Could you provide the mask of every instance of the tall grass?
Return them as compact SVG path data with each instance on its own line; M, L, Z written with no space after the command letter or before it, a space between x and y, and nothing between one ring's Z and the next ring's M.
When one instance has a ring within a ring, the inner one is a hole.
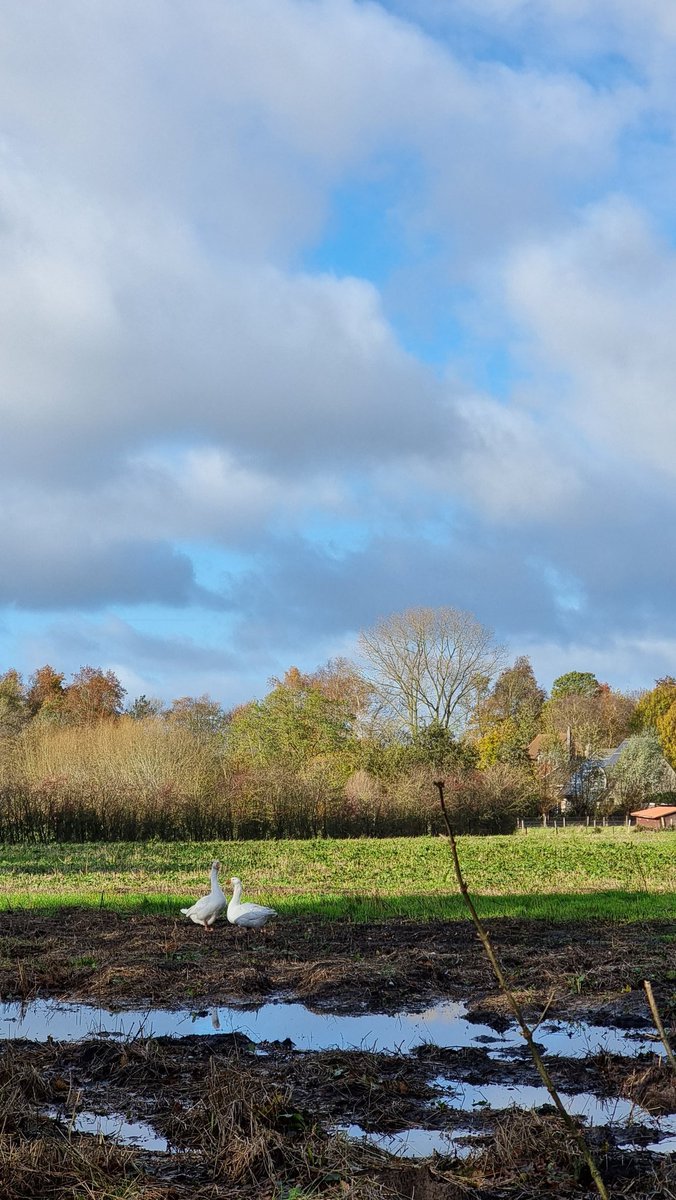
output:
M442 832L429 773L419 769L385 787L362 771L355 771L346 784L313 763L310 770L295 772L276 765L243 772L230 767L226 747L220 738L202 737L180 724L154 719L141 721L126 718L89 725L54 727L34 723L0 749L0 841L10 843L176 840L410 836ZM457 794L455 819L459 832L509 832L516 822L511 807L474 780Z

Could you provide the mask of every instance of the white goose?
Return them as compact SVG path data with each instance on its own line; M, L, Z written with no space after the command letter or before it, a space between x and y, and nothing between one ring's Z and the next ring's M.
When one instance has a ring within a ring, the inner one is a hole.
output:
M250 902L241 903L242 882L238 877L232 877L230 881L233 891L233 895L227 906L227 918L230 923L245 928L262 928L271 917L277 915L276 910Z
M200 898L191 907L180 909L181 913L187 916L195 923L202 925L207 932L213 932L213 926L216 919L226 906L226 897L219 883L218 874L221 865L218 860L213 860L211 868L211 890L209 894Z

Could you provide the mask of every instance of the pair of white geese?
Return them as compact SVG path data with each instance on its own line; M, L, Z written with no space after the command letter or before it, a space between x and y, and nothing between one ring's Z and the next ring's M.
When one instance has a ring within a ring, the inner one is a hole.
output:
M249 902L241 903L242 882L237 876L229 879L234 893L229 903L219 883L218 874L221 863L214 859L211 869L211 890L209 894L200 898L191 907L181 909L181 913L190 918L193 922L201 925L209 932L213 932L214 923L227 904L227 918L230 923L245 928L262 928L270 917L277 915L274 909Z

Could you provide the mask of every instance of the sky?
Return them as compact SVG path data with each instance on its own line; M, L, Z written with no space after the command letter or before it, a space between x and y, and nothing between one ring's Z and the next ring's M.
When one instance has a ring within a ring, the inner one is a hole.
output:
M221 0L9 0L1 13L0 82L0 667L29 673L48 662L68 678L84 664L116 671L130 698L209 694L227 707L259 695L292 664L309 671L333 656L354 655L359 631L410 607L449 606L473 612L506 648L506 661L529 654L541 685L568 670L592 671L616 688L637 689L676 669L674 612L676 516L676 8L670 0Z

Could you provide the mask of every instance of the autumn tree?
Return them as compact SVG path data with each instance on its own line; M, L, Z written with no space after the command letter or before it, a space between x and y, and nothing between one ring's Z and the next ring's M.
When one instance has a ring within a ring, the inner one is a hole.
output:
M10 736L19 732L29 716L22 678L19 672L14 669L9 669L0 678L0 735Z
M30 677L27 695L27 702L30 713L33 718L39 715L41 720L56 720L63 711L66 691L64 684L64 676L48 664L36 670Z
M365 733L370 730L373 711L374 694L371 684L351 661L343 657L337 657L330 660L310 674L301 677L305 686L318 690L330 701L342 705L349 715L356 733Z
M676 680L669 675L660 679L656 680L654 688L643 693L637 701L632 724L634 732L657 732L659 719L664 716L676 701Z
M478 756L478 764L481 769L497 763L513 763L526 762L528 757L528 743L534 735L527 739L523 735L522 731L514 718L508 718L488 727L474 742L475 749Z
M207 694L196 697L186 696L174 699L166 715L167 722L186 729L201 740L205 740L223 734L229 719L221 705Z
M484 706L484 715L494 722L512 718L518 723L526 726L535 733L541 710L546 697L545 691L537 683L531 663L527 656L518 656L513 665L501 672Z
M615 747L629 735L633 730L636 699L621 692L612 690L607 683L603 683L599 687L596 697L598 705L600 720L607 747Z
M525 763L527 759L527 748L538 730L540 717L546 693L537 683L531 664L527 657L518 657L513 666L506 669L499 675L493 688L489 690L479 703L472 719L473 737L482 767L499 762Z
M667 760L672 767L676 767L676 700L656 718L656 732L663 752Z
M597 751L618 745L631 732L635 704L632 699L612 690L606 685L598 685L595 690L567 691L551 696L543 707L542 716L543 728L564 740L570 730L573 752L579 757L587 757Z
M360 634L360 648L374 692L385 712L393 717L410 737L432 722L457 733L463 730L476 703L478 695L493 676L504 652L495 644L492 632L481 624L472 614L452 608L417 608L382 619L371 629Z
M310 677L291 667L281 680L271 679L272 689L263 699L238 708L231 716L227 742L229 760L245 768L280 765L291 771L302 772L319 759L346 750L353 737L354 716L347 698L333 698Z
M587 672L571 671L559 677L552 683L551 698L556 699L565 696L573 695L580 696L594 696L600 687L599 681L593 673Z
M71 722L78 724L90 724L98 721L113 719L121 714L123 702L126 691L112 670L105 671L89 666L85 666L72 676L72 683L66 688L64 710Z

